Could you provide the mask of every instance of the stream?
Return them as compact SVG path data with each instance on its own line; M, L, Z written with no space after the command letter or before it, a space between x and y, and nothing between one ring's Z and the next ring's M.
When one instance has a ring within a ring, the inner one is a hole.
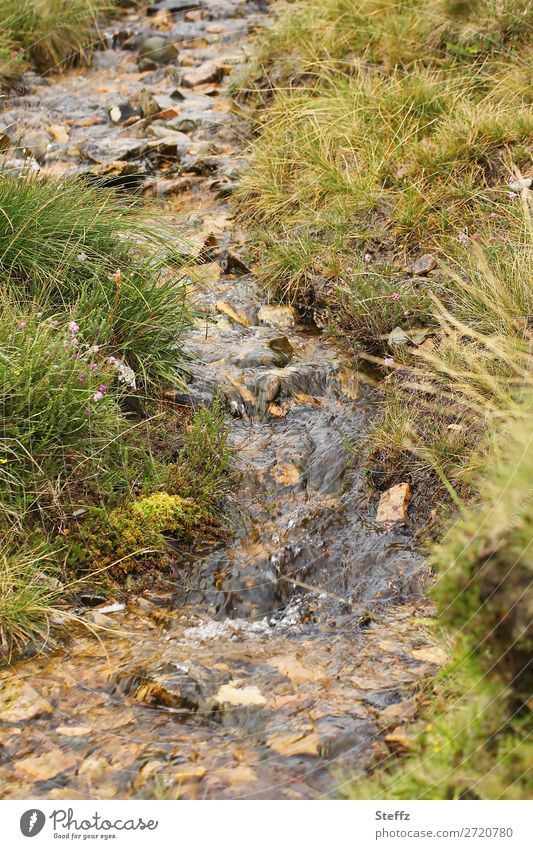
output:
M4 798L92 799L129 798L257 798L304 799L336 796L351 778L409 748L408 723L417 714L422 683L438 671L436 635L427 622L433 611L423 592L429 577L409 527L376 522L376 502L369 499L356 450L376 412L377 391L371 380L355 369L325 336L301 324L294 308L271 304L243 260L246 236L232 219L230 196L246 164L246 130L226 87L230 69L246 59L251 31L263 25L267 5L243 0L217 0L207 3L160 0L145 15L134 9L106 28L107 47L95 53L93 69L75 69L56 76L26 75L27 90L12 97L0 119L2 125L14 126L41 172L60 175L78 166L157 200L163 213L198 251L209 244L208 260L197 264L196 302L199 318L185 341L193 375L185 399L196 407L220 395L227 406L236 490L233 494L234 527L230 542L193 557L178 554L173 579L129 597L125 610L98 614L99 638L85 630L69 643L0 671L0 784ZM151 53L143 64L143 43L151 35L170 40L179 50L169 65ZM150 120L114 122L135 98L156 107Z

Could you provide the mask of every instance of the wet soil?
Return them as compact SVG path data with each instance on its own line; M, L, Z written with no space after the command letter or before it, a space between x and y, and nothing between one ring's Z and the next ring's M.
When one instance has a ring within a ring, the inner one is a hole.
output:
M421 683L437 671L440 654L433 631L420 622L432 613L423 591L427 575L409 528L376 523L376 504L368 501L357 449L375 412L376 390L365 376L354 371L327 338L302 326L294 310L270 305L242 258L246 237L231 220L230 195L246 162L244 130L227 90L227 72L245 58L250 30L263 23L263 4L221 0L187 12L146 16L136 10L108 29L108 48L97 53L94 68L45 79L27 77L28 92L12 99L0 120L30 146L43 130L51 140L36 154L44 173L92 169L160 201L162 211L189 240L199 319L187 340L192 376L186 400L197 406L220 394L226 401L237 490L233 496L234 535L228 544L193 558L177 553L175 575L155 591L132 595L124 610L98 614L99 638L84 632L66 646L0 671L0 781L4 798L312 798L335 794L342 783L403 745L401 724L415 716ZM143 39L157 31L178 44L179 56L171 65L140 72L136 61ZM148 96L156 100L159 114L125 126L110 121L109 108ZM184 77L208 61L217 64L212 81L184 86Z

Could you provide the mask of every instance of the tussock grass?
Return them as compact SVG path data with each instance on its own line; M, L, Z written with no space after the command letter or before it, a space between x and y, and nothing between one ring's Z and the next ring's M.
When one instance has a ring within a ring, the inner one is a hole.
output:
M279 17L257 48L263 74L256 83L270 98L259 117L258 136L252 147L251 168L243 178L236 207L255 227L254 238L261 260L260 275L274 292L298 304L332 311L328 324L350 333L350 310L336 317L337 286L359 292L364 257L375 272L373 287L365 275L362 282L378 296L392 274L403 283L401 298L418 297L420 285L407 270L410 259L421 251L434 250L448 254L460 237L505 239L520 216L516 201L509 197L508 179L529 167L533 134L529 56L531 4L513 3L440 3L435 0L412 0L406 3L334 0L324 3L305 0L280 7ZM376 334L373 347L379 349L381 333ZM409 320L419 321L416 311Z
M169 276L164 249L164 234L138 206L119 197L107 189L89 187L80 179L50 181L32 177L23 179L4 177L0 182L0 269L4 277L0 284L22 303L48 316L59 310L67 310L80 326L80 339L106 348L107 355L122 356L145 384L154 378L177 379L180 365L179 340L190 320L184 287L177 277Z
M215 514L224 489L228 458L222 408L198 411L180 443L179 431L184 421L161 398L163 386L183 386L186 372L179 341L191 320L185 290L174 264L168 264L164 228L157 233L148 213L101 188L89 187L79 180L44 181L30 177L6 178L0 180L0 413L0 534L10 541L0 564L2 646L7 653L27 640L46 639L45 622L56 620L54 609L72 594L78 573L88 581L97 563L99 576L119 561L127 565L115 570L115 577L140 567L166 564L164 531L191 545L200 536L222 532ZM60 566L61 581L56 587L51 575Z
M31 65L42 71L52 70L59 71L65 64L88 61L97 40L97 18L114 7L114 0L48 0L44 3L37 0L0 0L0 80L13 80Z

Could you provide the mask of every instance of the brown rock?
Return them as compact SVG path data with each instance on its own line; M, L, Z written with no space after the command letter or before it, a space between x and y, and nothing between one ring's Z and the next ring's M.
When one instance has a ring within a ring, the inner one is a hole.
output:
M224 73L224 69L214 62L206 62L185 74L182 80L183 85L190 88L200 85L211 83L216 83L222 80Z
M293 328L297 321L297 312L292 306L280 306L262 305L258 312L258 318L261 324L265 324L275 328L285 330Z
M401 483L392 487L384 493L382 495L377 509L376 520L380 522L387 522L406 521L408 517L408 508L411 498L411 487L409 483Z
M408 754L413 748L415 742L413 738L406 734L404 730L399 726L389 734L385 736L385 741L391 750L399 754Z
M51 705L27 684L17 681L12 690L5 688L3 694L4 703L0 706L0 720L3 722L14 723L34 719L40 716L51 713L52 709Z
M15 762L14 767L15 771L31 776L34 780L48 780L53 778L60 773L66 770L72 769L77 763L76 757L71 753L61 751L61 749L56 748L42 755L29 757L23 759Z
M428 273L437 267L438 262L436 256L433 254L428 253L421 256L409 265L409 271L412 273L422 275Z

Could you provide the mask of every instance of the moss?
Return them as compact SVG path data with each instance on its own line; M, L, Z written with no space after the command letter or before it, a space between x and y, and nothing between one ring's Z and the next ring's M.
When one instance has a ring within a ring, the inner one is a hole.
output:
M191 499L160 492L137 500L130 505L107 512L101 508L93 508L87 517L73 533L74 540L69 551L69 565L77 571L88 572L110 567L121 573L130 571L142 562L157 562L164 566L168 559L165 535L190 545L204 533L213 533L215 522L206 509Z

